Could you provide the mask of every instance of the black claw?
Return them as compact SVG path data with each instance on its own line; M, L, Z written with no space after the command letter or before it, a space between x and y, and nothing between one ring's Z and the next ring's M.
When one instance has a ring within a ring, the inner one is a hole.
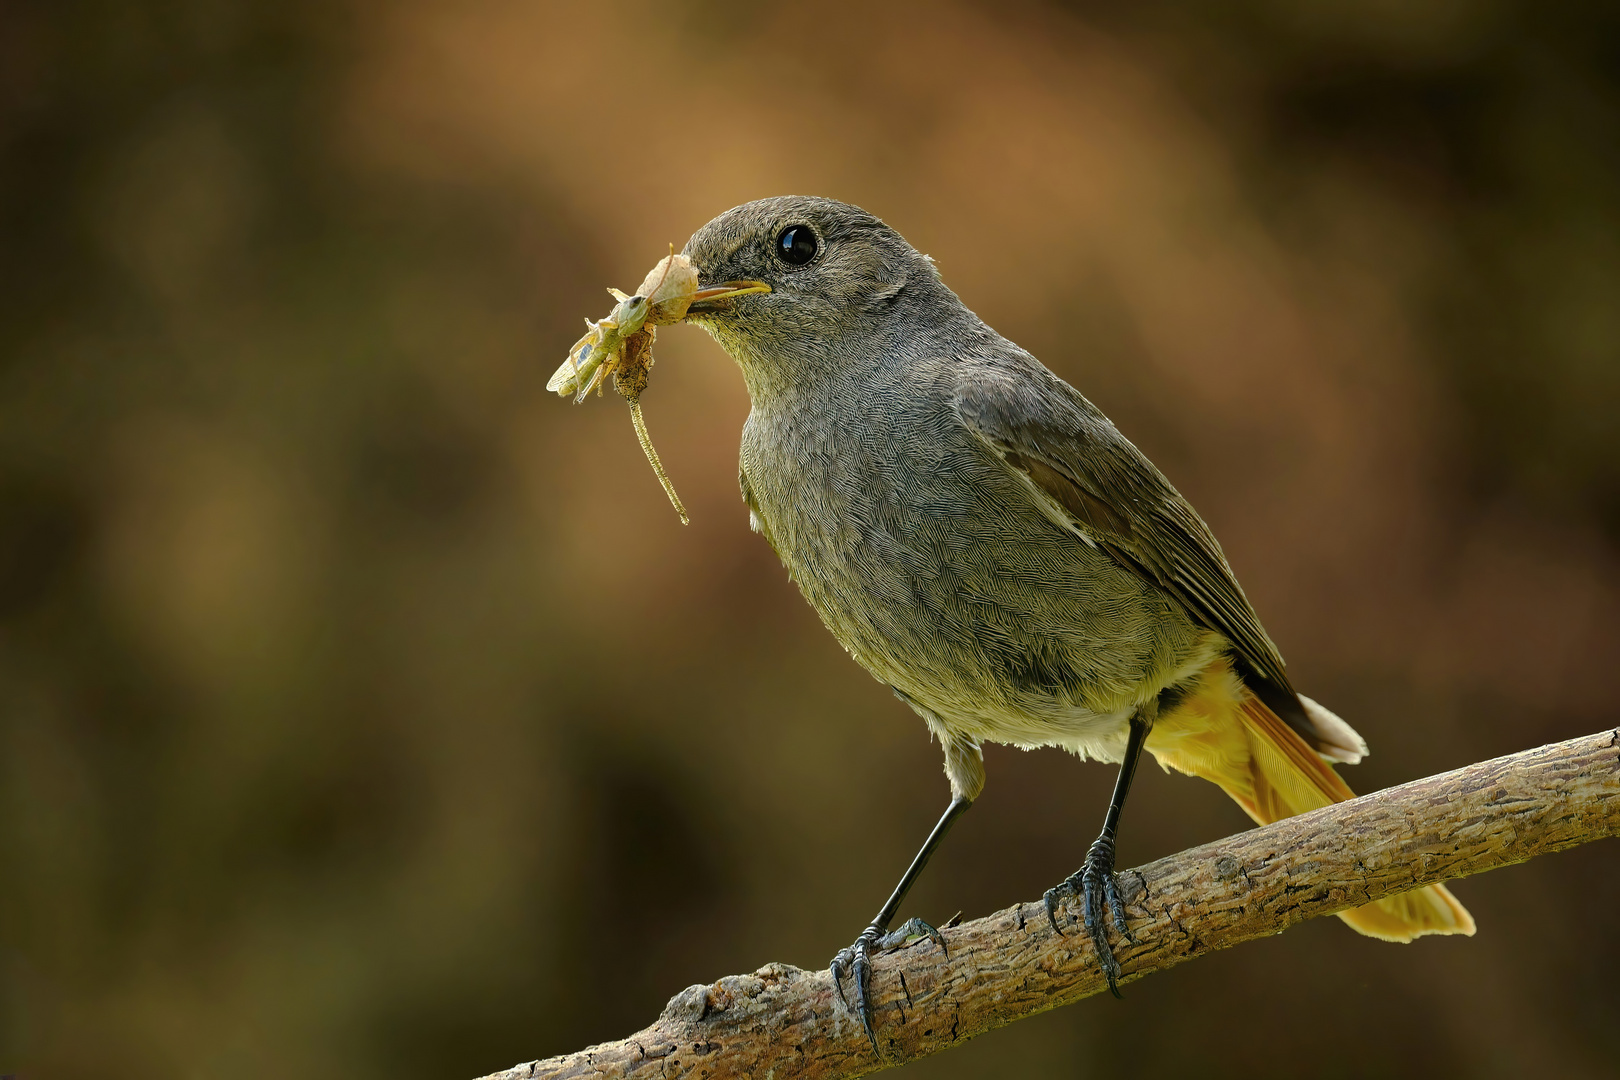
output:
M920 918L912 918L894 931L886 934L878 923L868 926L850 947L840 950L830 962L829 968L839 1000L846 1010L854 1012L860 1019L875 1054L881 1056L874 1029L872 1008L869 993L873 954L889 951L919 937L928 937L948 955L947 943L940 931ZM842 983L845 976L851 976L854 988L854 1008L846 996Z
M859 950L852 969L857 988L858 1006L863 1027L870 1041L875 1054L879 1052L875 1034L873 1021L874 1017L868 992L871 974L871 964L866 950Z
M919 917L913 917L896 929L882 937L875 945L879 953L897 948L917 938L926 937L932 941L948 956L948 948L942 934L933 926Z
M829 968L841 1002L847 1010L851 1007L842 987L842 980L846 973L853 976L855 1003L854 1011L860 1019L875 1054L881 1056L875 1036L872 1010L868 994L871 973L870 952L874 943L879 943L884 934L882 928L874 924L866 928L851 946L839 951L830 963Z
M1100 964L1107 979L1110 991L1116 998L1121 997L1117 984L1122 972L1107 939L1104 907L1117 926L1124 927L1123 906L1119 898L1113 872L1115 858L1112 838L1106 834L1099 837L1088 851L1081 875L1085 927L1097 950Z
M1114 997L1122 997L1117 984L1123 973L1107 940L1106 925L1110 920L1123 939L1133 944L1137 941L1128 929L1124 915L1124 905L1119 893L1114 873L1114 852L1112 838L1105 834L1090 846L1082 868L1058 885L1048 890L1044 897L1046 912L1055 932L1062 933L1055 914L1061 899L1078 897L1081 901L1081 921L1097 952L1099 964Z
M1078 881L1078 875L1072 875L1068 879L1056 886L1047 890L1043 897L1044 907L1053 931L1059 934L1063 932L1056 918L1060 897L1071 898L1076 895L1076 885Z
M842 980L847 971L847 962L846 955L852 951L845 949L836 954L829 966L830 971L839 1000L847 1011L849 1006L842 987Z

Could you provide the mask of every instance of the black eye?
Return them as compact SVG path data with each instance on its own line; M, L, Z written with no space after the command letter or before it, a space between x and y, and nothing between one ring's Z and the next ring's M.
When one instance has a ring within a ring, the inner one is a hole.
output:
M784 229L777 239L777 251L782 260L792 265L804 265L816 256L818 245L815 235L809 227L804 225L795 225Z

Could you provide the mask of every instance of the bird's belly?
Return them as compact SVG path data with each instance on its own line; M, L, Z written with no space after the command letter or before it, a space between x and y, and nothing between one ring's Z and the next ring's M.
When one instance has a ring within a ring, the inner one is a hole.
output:
M835 475L787 486L749 468L750 482L778 552L805 596L840 643L878 679L892 686L948 729L976 739L1024 746L1061 745L1086 755L1117 759L1130 713L1165 687L1201 670L1220 647L1220 638L1196 626L1168 594L1045 518L1013 488L963 482L956 467L934 484L897 490L880 471L840 485Z
M948 729L974 739L1026 747L1062 746L1085 757L1116 761L1122 758L1130 715L1166 688L1197 675L1224 646L1223 638L1195 626L1169 598L1139 586L1139 580L1110 561L1100 564L1084 556L1096 553L1078 543L1056 564L1062 575L1055 580L1025 581L1012 574L952 580L951 573L914 582L911 618L882 621L871 613L833 612L837 597L812 601L846 647L877 678L894 687Z

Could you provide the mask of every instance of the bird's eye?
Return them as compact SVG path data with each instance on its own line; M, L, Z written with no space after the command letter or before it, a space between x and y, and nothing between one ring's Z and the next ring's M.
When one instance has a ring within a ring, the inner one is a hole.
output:
M818 249L817 239L813 231L806 225L795 225L782 230L777 239L777 252L782 260L791 265L804 265L814 258Z

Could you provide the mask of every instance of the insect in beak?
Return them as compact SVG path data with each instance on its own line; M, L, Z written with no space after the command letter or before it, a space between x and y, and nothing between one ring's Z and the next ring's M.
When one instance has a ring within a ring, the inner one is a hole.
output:
M736 296L772 291L765 282L733 281L705 289L698 289L698 273L686 256L676 254L671 243L670 254L651 270L634 296L609 288L617 306L600 322L587 321L587 332L571 348L567 358L547 382L547 389L580 402L611 375L617 392L628 401L634 428L646 456L683 524L690 520L652 444L640 408L640 395L647 385L653 359L651 350L658 326L678 324L700 303L717 303Z

